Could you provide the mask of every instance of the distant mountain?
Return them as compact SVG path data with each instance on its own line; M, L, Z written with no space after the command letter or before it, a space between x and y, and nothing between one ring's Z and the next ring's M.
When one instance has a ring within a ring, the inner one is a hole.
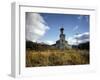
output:
M80 49L84 49L89 50L90 46L90 43L88 42L84 43L82 43L78 45L79 50Z
M42 51L50 49L57 49L51 45L50 45L43 43L39 43L30 41L26 41L26 49L29 49L37 51Z
M82 49L89 50L90 46L90 43L88 42L84 42L86 43L81 43L78 45L72 45L72 48L76 48L80 49L84 50Z

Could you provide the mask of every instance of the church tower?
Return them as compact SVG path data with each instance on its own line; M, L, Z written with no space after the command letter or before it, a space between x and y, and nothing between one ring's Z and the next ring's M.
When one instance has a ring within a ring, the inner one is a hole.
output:
M63 33L64 29L65 28L60 28L60 40L63 41L65 40L65 34Z
M64 27L60 28L60 36L59 34L60 39L57 41L56 42L56 47L62 50L63 50L67 48L68 48L68 44L66 40L65 39L64 28L62 28Z
M63 27L61 28L60 29L60 49L65 49L65 34L63 33L64 29Z

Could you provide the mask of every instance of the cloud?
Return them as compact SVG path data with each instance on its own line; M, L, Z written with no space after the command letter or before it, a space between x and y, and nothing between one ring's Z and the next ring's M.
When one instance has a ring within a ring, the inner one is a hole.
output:
M74 27L73 30L74 31L75 31L80 27L78 25Z
M89 38L89 32L85 32L80 34L74 35L74 38L78 38L78 40L85 39Z
M45 43L51 45L55 43L56 42L52 41L48 40L49 41L45 41Z
M49 25L48 27L45 21L41 15L37 13L27 12L26 13L26 33L25 31L26 35L26 40L35 41L36 41L42 37L43 35L44 37L44 35L49 28Z
M76 45L76 39L73 37L69 37L68 40L68 44L72 45Z
M84 43L88 41L89 41L89 32L85 32L77 35L73 35L75 36L69 38L68 41L68 43L72 45L76 45L78 40L78 45L80 43Z
M78 39L78 43L83 43L89 41L89 32L84 32L86 33L79 34L74 37Z

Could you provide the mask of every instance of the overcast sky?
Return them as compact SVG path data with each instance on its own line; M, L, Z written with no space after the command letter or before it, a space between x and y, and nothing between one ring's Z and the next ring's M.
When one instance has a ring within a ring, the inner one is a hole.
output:
M59 39L60 30L59 32L59 30L62 26L64 29L64 33L66 36L66 40L67 40L69 44L76 44L76 38L78 39L78 43L80 43L84 42L89 41L89 16L87 15L81 15L65 14L59 14L43 13L38 13L26 12L26 40L30 40L36 42L34 41L48 43L48 44L52 44Z

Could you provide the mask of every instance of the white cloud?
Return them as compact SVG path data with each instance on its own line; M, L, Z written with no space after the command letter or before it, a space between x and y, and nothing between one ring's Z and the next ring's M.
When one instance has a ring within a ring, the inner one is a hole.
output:
M85 37L89 37L89 32L85 32L80 34L74 35L74 37L81 39L79 38Z
M68 41L69 44L72 45L76 45L78 41L78 45L79 43L83 43L89 41L89 32L85 32L80 34L74 35L74 36L69 38ZM77 40L76 41L76 39L77 39Z
M76 45L76 39L73 37L69 37L68 40L68 44L72 45Z
M74 27L73 30L74 31L75 31L80 27L78 25Z
M55 43L56 42L52 41L48 40L49 41L45 41L45 43L51 45Z
M49 26L47 26L45 21L41 15L37 13L27 12L26 15L26 38L27 40L36 41L42 37L43 35L44 37L44 35L49 28Z

